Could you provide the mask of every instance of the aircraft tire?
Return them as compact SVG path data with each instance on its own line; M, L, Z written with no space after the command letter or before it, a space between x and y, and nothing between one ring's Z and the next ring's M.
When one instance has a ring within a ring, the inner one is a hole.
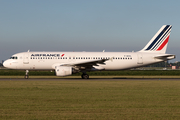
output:
M27 75L25 75L25 79L28 79L30 77Z
M89 75L87 74L83 74L81 75L82 79L89 79Z

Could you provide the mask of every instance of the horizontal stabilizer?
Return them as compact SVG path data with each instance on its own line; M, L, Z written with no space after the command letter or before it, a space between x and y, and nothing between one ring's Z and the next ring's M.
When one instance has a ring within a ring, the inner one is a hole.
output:
M166 54L162 55L158 55L153 58L160 59L173 59L177 56L170 54Z

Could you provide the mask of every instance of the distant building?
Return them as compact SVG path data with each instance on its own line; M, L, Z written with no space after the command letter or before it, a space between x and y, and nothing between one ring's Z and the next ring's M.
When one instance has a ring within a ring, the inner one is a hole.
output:
M177 69L177 66L172 66L172 69Z

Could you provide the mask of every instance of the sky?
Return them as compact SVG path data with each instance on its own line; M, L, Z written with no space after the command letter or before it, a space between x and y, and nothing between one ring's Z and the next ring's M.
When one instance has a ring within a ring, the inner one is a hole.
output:
M173 26L172 29L166 53L176 55L176 59L169 61L171 62L180 61L180 46L179 48L180 40L180 14L179 16L180 8L180 1L174 0L124 0L27 0L0 0L0 60L5 60L16 53L29 51L95 51L100 52L104 50L107 52L128 52L141 50L149 41L160 28L163 25L169 24Z

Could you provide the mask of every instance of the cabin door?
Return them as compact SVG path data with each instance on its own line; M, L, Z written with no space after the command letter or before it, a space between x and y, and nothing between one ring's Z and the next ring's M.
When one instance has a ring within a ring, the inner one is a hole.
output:
M29 54L24 54L23 57L23 64L29 64Z
M137 55L138 59L137 64L143 64L143 58L142 54L139 54Z

